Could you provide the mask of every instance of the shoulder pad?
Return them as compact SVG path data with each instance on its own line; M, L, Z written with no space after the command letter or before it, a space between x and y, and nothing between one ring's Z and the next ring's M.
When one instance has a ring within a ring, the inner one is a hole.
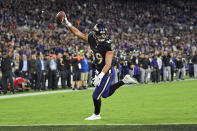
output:
M92 31L88 34L88 36L92 36L95 40L96 39L95 34L96 33Z

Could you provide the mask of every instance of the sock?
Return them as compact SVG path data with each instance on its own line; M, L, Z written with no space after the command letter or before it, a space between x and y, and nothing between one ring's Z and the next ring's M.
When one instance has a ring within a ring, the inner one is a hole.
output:
M95 109L94 113L95 115L99 115L100 113L101 103L101 99L97 100L98 99L93 99Z
M124 85L124 82L122 81L120 81L114 84L110 87L109 96L111 96L116 90L117 89L123 85Z

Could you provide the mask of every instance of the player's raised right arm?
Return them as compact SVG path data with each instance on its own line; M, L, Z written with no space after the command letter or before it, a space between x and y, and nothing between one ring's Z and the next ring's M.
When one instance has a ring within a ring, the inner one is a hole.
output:
M80 31L75 27L68 21L67 17L65 17L64 22L66 25L68 29L69 27L69 29L72 33L80 38L85 41L88 42L88 35L85 34Z

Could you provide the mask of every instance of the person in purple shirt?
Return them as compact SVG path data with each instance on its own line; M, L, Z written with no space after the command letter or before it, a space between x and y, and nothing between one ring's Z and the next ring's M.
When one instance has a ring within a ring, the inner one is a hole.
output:
M134 78L136 78L139 83L140 81L140 67L138 66L134 66Z
M157 82L158 84L159 80L159 73L160 75L159 67L157 61L157 57L159 56L155 55L151 62L151 66L153 70L152 75L152 82Z

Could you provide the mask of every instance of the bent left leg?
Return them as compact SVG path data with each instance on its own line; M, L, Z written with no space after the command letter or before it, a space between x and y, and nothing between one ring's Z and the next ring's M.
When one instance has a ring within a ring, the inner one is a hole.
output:
M112 95L117 89L123 85L124 85L124 82L122 81L120 81L116 83L111 86L109 92L108 97Z
M133 79L135 78L130 77L130 75L126 75L123 80L116 83L110 86L109 87L107 91L106 89L106 91L102 96L105 98L110 96L120 87L125 84L137 84L138 83L137 80Z

